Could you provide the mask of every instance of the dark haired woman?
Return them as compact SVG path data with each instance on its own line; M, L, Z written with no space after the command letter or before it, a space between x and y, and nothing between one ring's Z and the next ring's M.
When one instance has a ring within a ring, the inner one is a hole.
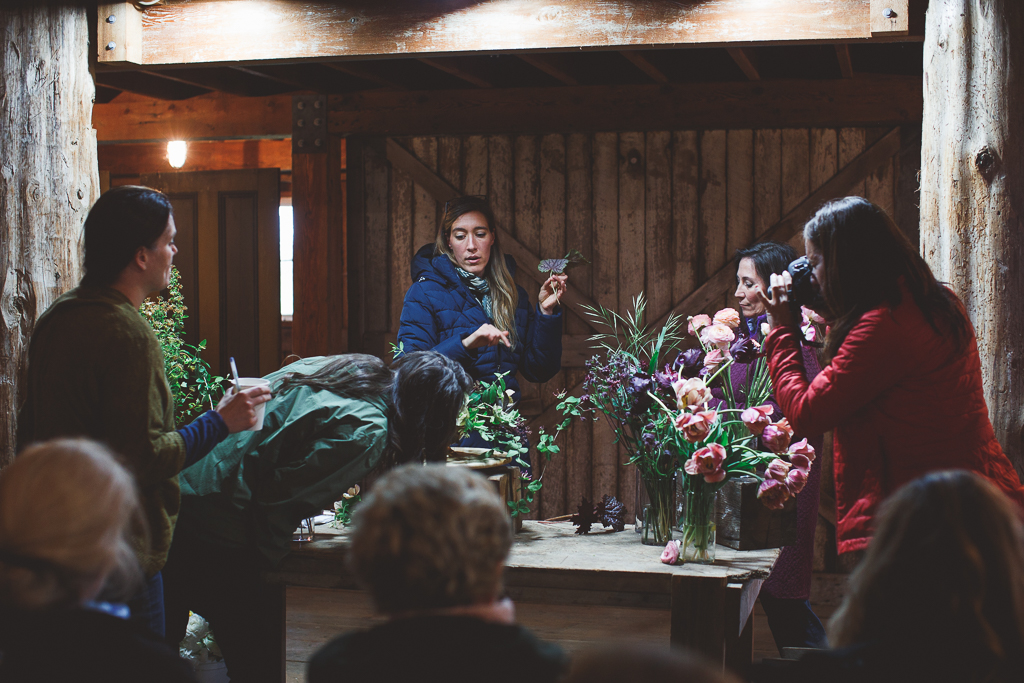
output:
M826 647L827 641L824 628L809 604L815 532L819 508L820 458L814 458L806 485L796 497L797 513L797 541L795 545L784 547L769 577L762 586L759 597L766 614L774 639L780 651L785 647ZM798 255L789 244L767 241L737 251L735 256L737 286L735 294L741 315L741 329L759 343L763 342L762 326L768 315L758 293L765 292L772 273L783 272ZM736 362L730 368L733 393L739 403L746 407L745 393L752 364ZM802 357L807 376L811 380L820 371L814 347L804 346ZM823 440L821 433L797 432L794 441L807 436L811 446L820 454ZM773 398L768 401L776 408L770 419L777 421L786 415Z
M788 292L791 281L788 272L771 275L771 300L762 295L772 329L764 343L777 400L794 429L802 433L821 433L833 428L837 516L837 540L839 553L864 550L873 531L875 512L880 501L905 483L934 470L959 468L987 477L1024 510L1024 488L994 435L983 393L980 362L974 331L962 305L950 289L938 283L926 263L883 210L861 197L848 197L825 204L804 227L806 252L813 269L813 282L823 295L825 310L819 311L832 325L825 341L824 357L828 364L813 381L807 376L799 343L800 332L789 311Z
M134 476L151 533L149 542L138 540L136 549L147 579L143 591L130 602L134 617L161 635L164 623L161 572L170 545L179 501L177 475L185 465L201 457L229 433L249 429L255 422L255 407L266 401L270 393L260 387L224 397L217 407L183 428L175 430L173 398L165 376L161 344L138 310L146 297L168 286L176 233L171 204L166 195L146 187L120 186L102 195L90 210L84 226L85 274L80 285L58 298L37 321L29 348L26 396L19 419L18 446L62 436L87 436L108 445L121 457Z
M498 374L506 373L505 382L519 400L518 371L531 382L543 382L552 378L561 367L561 343L562 321L558 298L565 291L566 275L551 275L540 288L537 307L531 306L525 290L514 283L515 261L502 253L492 211L484 199L477 197L461 197L448 204L434 244L422 247L412 260L413 284L405 295L398 340L403 351L434 350L460 363L474 380L493 381ZM473 435L462 445L483 446L483 442Z
M190 609L208 619L234 680L276 680L267 658L281 645L267 640L272 635L262 624L273 598L259 576L262 570L276 566L288 553L294 529L304 519L332 506L347 490L376 469L413 461L443 461L455 432L457 418L472 382L459 364L435 352L403 354L389 369L378 357L358 354L303 359L267 376L274 395L267 404L263 430L230 436L206 457L181 473L182 506L172 547L164 572L169 644L183 637Z
M829 626L837 649L823 653L809 653L794 666L775 670L766 667L754 680L792 683L827 681L838 683L926 681L938 683L1007 683L1020 680L1024 659L1024 549L1019 509L985 478L962 470L934 472L903 486L880 506L876 532L861 563L850 577L847 594Z

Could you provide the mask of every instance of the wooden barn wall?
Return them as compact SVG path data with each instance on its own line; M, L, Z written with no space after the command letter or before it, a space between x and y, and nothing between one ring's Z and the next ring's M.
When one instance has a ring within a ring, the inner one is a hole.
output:
M887 130L848 128L626 132L395 138L424 164L465 194L487 195L499 225L540 258L558 257L574 247L584 253L591 264L571 271L569 280L596 303L623 311L641 291L649 298L648 320L658 319L731 259L736 249L749 245ZM349 143L350 248L356 259L349 264L352 289L350 348L389 357L387 343L396 338L404 295L411 284L410 258L418 248L433 241L443 207L429 192L386 161L381 138ZM545 518L573 512L583 495L592 500L613 493L632 511L636 484L633 468L620 466L624 459L604 421L574 424L562 438L563 451L548 466L536 516ZM521 379L523 412L535 416L556 401L555 394L582 381L586 348L580 343L592 329L572 310L565 317L566 350L561 372L541 386ZM854 189L894 214L899 160L896 156ZM539 284L520 270L515 278L535 302ZM732 287L722 293L719 307L733 304ZM792 241L802 253L802 238Z

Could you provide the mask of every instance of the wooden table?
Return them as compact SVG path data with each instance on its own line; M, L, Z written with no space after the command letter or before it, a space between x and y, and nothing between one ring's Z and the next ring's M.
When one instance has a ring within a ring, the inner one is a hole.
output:
M687 564L679 566L663 565L659 559L662 548L642 545L632 527L617 533L598 531L579 537L569 522L526 522L516 536L505 574L506 589L513 600L527 602L663 607L670 610L670 643L695 650L743 675L750 666L753 632L751 614L759 590L777 558L780 549L741 551L717 545L714 565ZM348 544L347 531L318 526L313 542L293 543L293 550L276 571L267 575L268 582L281 587L282 669L284 645L283 586L351 589L359 587L345 565Z

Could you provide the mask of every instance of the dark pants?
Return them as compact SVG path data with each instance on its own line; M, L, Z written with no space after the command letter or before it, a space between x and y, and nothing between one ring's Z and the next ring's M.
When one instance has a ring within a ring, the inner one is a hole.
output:
M200 540L187 526L178 524L167 563L163 570L165 591L167 643L175 647L185 633L190 610L206 619L224 656L232 683L280 682L283 657L283 603L281 586L269 586L260 578L261 567L250 552L213 545Z
M130 617L132 621L147 628L162 639L165 634L165 618L162 574L158 572L152 577L147 579L142 589L134 596L127 601L130 612Z
M827 638L823 625L812 609L808 600L773 598L762 593L759 598L766 614L773 637L780 652L785 647L828 648Z

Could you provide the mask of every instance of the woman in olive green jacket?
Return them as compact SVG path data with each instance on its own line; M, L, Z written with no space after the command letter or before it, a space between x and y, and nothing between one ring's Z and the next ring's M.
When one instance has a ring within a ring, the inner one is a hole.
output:
M267 404L263 430L231 435L204 458L180 473L182 508L164 575L167 640L174 644L183 636L189 609L205 617L212 626L233 678L240 680L273 680L267 659L281 644L267 641L270 630L262 627L274 598L259 578L260 571L275 567L288 552L293 532L302 519L320 513L375 469L411 461L443 461L471 381L460 365L438 353L426 351L406 354L388 368L378 357L359 354L304 359L267 376L274 394Z

